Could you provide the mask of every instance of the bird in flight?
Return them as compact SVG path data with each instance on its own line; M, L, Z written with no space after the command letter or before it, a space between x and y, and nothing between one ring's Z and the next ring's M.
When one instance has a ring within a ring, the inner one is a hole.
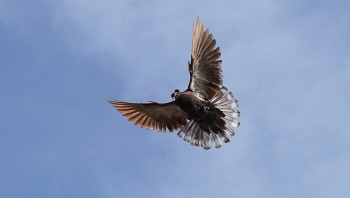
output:
M191 60L188 64L188 68L190 75L190 81L187 89L182 92L177 89L171 94L173 101L168 103L159 103L151 101L148 103L132 103L119 101L111 98L108 102L121 113L130 121L143 128L152 129L161 132L180 130L177 135L184 140L194 146L202 147L207 150L213 146L218 149L225 143L229 142L229 136L234 136L235 132L231 127L239 128L240 124L234 117L240 117L240 112L234 107L238 107L238 102L223 84L221 64L223 62L219 59L221 55L219 47L216 47L216 41L210 33L208 29L204 31L204 26L198 17L196 23L193 23L193 31Z

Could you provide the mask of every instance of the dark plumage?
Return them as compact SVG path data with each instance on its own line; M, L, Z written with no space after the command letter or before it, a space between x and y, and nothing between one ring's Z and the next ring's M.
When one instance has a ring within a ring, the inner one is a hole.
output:
M191 62L187 63L190 74L190 81L187 90L180 92L177 88L171 96L175 100L165 104L155 102L147 103L133 103L123 102L112 99L108 101L130 121L144 128L157 130L162 132L180 129L178 136L195 146L203 147L205 149L210 149L212 145L217 148L221 147L222 143L229 143L229 136L236 134L230 126L238 128L240 124L234 117L240 117L240 112L233 108L238 107L238 101L233 99L232 93L228 91L226 87L222 87L222 79L221 60L218 60L221 55L219 47L215 48L216 42L209 30L205 30L203 25L198 18L193 30Z

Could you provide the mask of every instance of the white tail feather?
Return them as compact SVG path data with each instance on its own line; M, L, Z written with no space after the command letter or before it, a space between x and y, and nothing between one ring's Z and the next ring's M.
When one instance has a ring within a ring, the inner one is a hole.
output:
M223 111L223 113L227 116L236 117L240 117L240 112L238 110L234 109L221 109L219 110Z
M226 133L231 136L234 136L235 134L234 130L226 123L225 126L226 128L225 133Z
M215 148L220 148L222 146L222 142L221 142L219 137L213 132L211 131L210 135Z
M226 117L222 118L225 122L232 126L232 127L239 128L240 124L241 123L237 120L229 116L224 116Z

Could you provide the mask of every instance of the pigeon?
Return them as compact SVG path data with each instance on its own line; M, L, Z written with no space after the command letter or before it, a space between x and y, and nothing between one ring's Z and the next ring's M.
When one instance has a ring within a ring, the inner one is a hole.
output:
M229 136L234 136L235 132L231 127L240 128L240 122L234 118L240 116L240 112L234 108L238 107L238 102L223 84L223 80L220 56L220 48L216 47L216 41L208 29L204 31L204 26L198 17L195 23L193 21L191 61L187 63L190 76L190 81L187 89L182 92L177 89L171 94L173 101L166 103L159 103L151 101L147 103L132 103L119 101L112 98L108 101L112 106L131 122L143 128L155 130L162 132L180 130L177 134L180 138L194 146L201 147L207 150L213 146L220 149L221 145L230 141Z

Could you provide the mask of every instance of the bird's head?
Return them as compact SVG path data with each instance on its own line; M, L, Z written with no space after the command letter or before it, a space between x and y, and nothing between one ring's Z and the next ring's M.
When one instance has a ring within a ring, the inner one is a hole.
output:
M178 95L179 91L177 88L174 92L174 93L171 94L172 99L175 100L177 95Z

